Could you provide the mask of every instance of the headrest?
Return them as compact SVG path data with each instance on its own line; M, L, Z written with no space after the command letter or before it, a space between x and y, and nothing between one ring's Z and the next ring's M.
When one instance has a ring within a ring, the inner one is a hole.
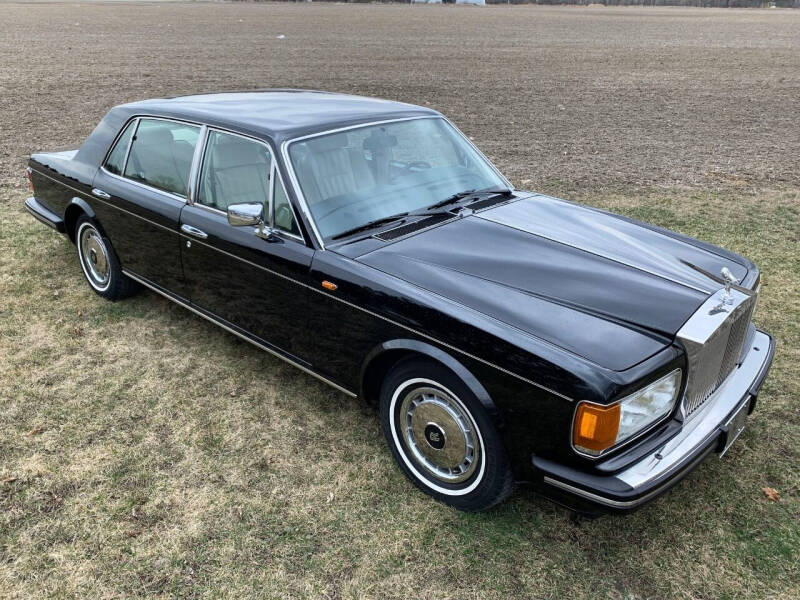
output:
M140 128L136 134L136 138L140 143L141 145L154 146L166 146L172 144L174 141L171 132L166 128L158 126L159 127L148 127Z
M316 138L312 141L315 150L320 151L328 151L347 147L349 143L346 134L342 133L332 134L323 136Z
M232 136L226 136L214 149L214 168L219 169L247 166L260 165L264 166L268 165L268 152L266 148L258 143Z
M397 140L396 136L388 133L384 127L374 128L364 140L362 144L363 149L377 153L388 150L388 149L397 145Z

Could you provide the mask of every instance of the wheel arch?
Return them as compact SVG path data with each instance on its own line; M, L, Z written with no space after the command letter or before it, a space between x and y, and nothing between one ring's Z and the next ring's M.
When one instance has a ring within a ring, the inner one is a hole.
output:
M381 343L372 350L363 361L361 369L359 394L369 405L377 405L381 383L390 369L401 360L414 356L429 358L447 368L460 378L481 403L489 415L494 419L498 413L496 406L485 388L466 366L447 352L431 344L416 339L397 339Z
M65 229L68 236L73 243L75 243L75 226L82 213L92 218L96 218L96 214L90 205L83 199L79 197L73 197L65 209L64 218Z

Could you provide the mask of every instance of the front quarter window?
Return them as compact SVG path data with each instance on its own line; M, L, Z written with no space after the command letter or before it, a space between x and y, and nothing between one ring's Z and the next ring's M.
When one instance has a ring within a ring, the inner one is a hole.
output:
M422 118L364 126L334 133L323 134L291 143L289 147L290 159L305 200L321 235L326 240L367 223L402 213L423 209L461 192L507 186L505 182L497 172L454 127L442 118Z

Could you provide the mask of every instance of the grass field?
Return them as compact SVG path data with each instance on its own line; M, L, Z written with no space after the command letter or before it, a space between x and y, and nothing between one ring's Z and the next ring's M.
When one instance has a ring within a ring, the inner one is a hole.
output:
M0 13L0 597L373 598L797 598L800 594L800 412L800 120L800 11L403 6L2 4ZM448 114L519 185L611 209L723 245L755 259L765 276L755 321L778 339L778 355L747 429L723 461L713 457L666 496L630 516L573 522L568 513L523 489L489 514L464 515L428 499L407 482L392 462L373 412L150 292L120 303L103 302L84 283L72 246L23 212L25 156L35 150L77 146L111 105L145 97L206 90L297 85L428 103ZM776 488L781 500L767 500L763 487Z

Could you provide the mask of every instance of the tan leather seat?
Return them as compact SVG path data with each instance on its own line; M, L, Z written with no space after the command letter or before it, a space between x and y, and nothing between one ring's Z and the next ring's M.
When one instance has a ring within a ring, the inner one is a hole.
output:
M348 147L348 140L346 134L333 134L314 139L306 144L305 152L299 149L301 157L297 165L298 170L304 173L307 177L301 177L304 182L308 182L303 191L309 204L315 204L326 199L353 193L361 189L368 189L374 186L374 179L361 150Z
M266 149L260 144L232 136L226 136L221 142L210 149L208 175L205 179L198 201L225 211L230 204L244 203L266 203L268 198L270 164Z
M194 149L191 143L185 142L176 142L168 128L157 126L141 126L133 143L126 171L127 175L146 183L182 196L186 195L189 175Z

